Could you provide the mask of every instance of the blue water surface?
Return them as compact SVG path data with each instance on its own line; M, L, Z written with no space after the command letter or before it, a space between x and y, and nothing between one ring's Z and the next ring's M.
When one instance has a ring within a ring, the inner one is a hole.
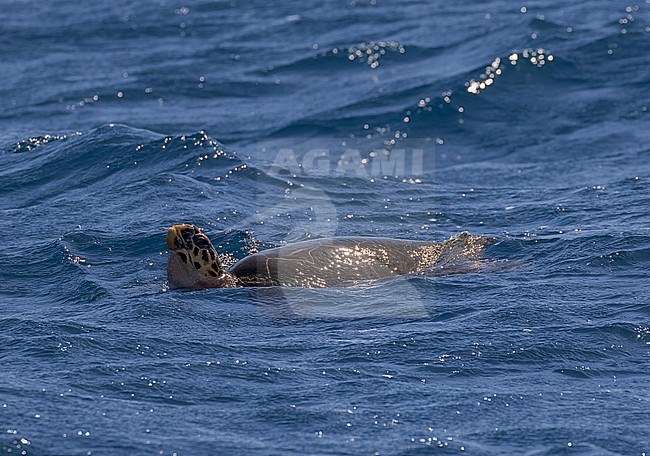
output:
M0 453L37 455L404 454L647 454L650 450L650 4L604 1L472 2L390 1L384 0L75 2L4 2L0 11L0 310ZM183 222L201 225L222 254L236 260L255 250L310 238L343 235L441 240L462 231L498 238L480 261L460 274L415 276L332 289L255 289L167 290L165 228Z

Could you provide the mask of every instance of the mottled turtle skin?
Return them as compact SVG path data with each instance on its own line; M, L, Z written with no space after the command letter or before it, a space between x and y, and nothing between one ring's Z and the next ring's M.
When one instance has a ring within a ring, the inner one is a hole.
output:
M170 252L168 264L168 281L171 288L255 287L278 286L313 288L340 286L360 281L388 279L392 277L419 272L437 263L444 251L459 246L464 255L475 255L494 239L472 236L466 231L442 243L384 238L360 237L341 237L309 240L266 250L244 257L226 271L222 268L215 250L207 236L199 229L192 225L183 224L170 227L166 239Z

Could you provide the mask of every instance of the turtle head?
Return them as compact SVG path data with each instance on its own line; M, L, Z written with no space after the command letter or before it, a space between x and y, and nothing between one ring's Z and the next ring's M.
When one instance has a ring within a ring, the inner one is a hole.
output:
M178 224L168 229L166 237L167 246L171 250L168 262L168 281L171 288L208 288L232 286L230 278L224 271L219 261L216 251L207 236L197 227L187 224Z

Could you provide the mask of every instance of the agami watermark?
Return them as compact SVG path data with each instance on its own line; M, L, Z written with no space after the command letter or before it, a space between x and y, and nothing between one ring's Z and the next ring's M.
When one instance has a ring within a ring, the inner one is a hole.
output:
M320 142L295 140L295 144L290 140L275 141L271 143L258 143L259 154L267 160L268 165L267 174L278 176L307 176L311 175L318 176L372 178L380 178L386 176L398 178L408 178L419 177L433 169L435 142L427 140L402 142L399 146L370 148L358 142L352 143L348 140L337 142L328 139Z

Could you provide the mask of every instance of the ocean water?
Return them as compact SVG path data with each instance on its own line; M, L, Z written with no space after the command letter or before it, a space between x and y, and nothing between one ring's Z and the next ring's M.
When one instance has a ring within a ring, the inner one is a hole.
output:
M59 1L4 2L0 11L0 225L0 453L33 455L408 454L647 454L650 450L650 6L649 2L451 2L363 0L261 2L219 1L106 2L81 4ZM455 275L426 274L332 289L249 289L167 290L165 228L182 222L202 226L223 255L237 260L253 250L316 237L343 235L442 240L462 231L498 238L477 263Z

